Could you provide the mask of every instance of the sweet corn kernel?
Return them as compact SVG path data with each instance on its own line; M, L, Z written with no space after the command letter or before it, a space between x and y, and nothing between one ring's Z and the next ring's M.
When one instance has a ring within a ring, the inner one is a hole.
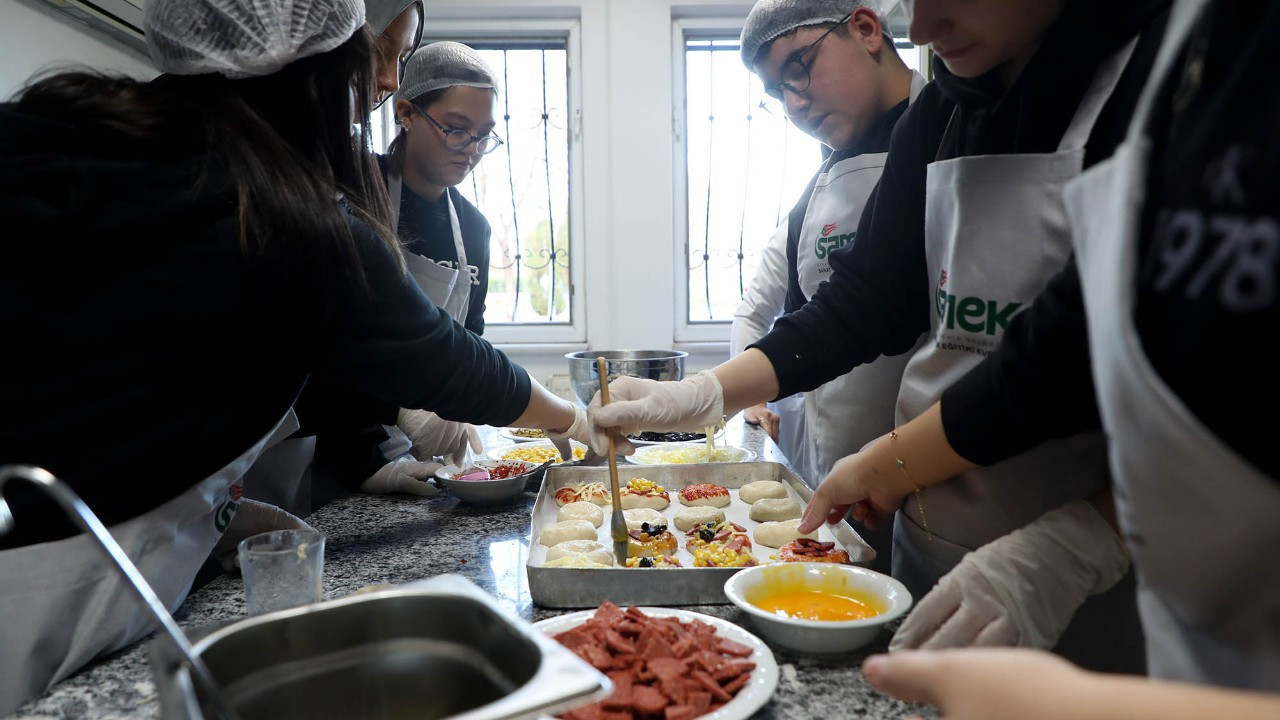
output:
M744 550L738 551L732 551L718 546L712 546L699 549L694 552L694 567L735 567L753 566L758 563L750 552Z
M651 492L660 493L665 491L665 488L652 481L642 478L635 478L628 481L628 489L637 493L644 493Z

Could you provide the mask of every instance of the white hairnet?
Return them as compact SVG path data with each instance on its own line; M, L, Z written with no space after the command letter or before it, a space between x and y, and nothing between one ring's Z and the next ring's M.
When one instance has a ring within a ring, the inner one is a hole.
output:
M332 50L348 40L365 23L363 0L147 0L144 9L144 30L152 60L162 72L183 75L215 73L234 78L268 75L297 60Z
M418 6L420 20L413 44L415 50L420 42L425 20L425 11L424 0L365 0L366 10L366 20L375 35L381 35L404 10L412 6Z
M463 44L449 41L441 41L424 46L411 57L405 69L399 90L395 95L395 100L406 99L411 101L430 91L459 85L497 90L497 83L491 70L473 49Z
M827 23L837 23L859 7L866 7L882 18L877 2L873 0L758 0L747 17L740 38L742 62L752 71L760 51L763 46L781 36L798 28ZM886 37L892 38L886 25L883 30Z

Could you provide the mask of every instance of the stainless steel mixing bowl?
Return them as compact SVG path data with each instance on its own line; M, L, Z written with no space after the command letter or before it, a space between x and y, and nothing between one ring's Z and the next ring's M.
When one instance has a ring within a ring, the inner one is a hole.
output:
M599 389L599 382L595 359L602 356L606 358L609 381L623 375L662 381L683 379L685 362L688 352L669 350L618 350L614 351L582 351L565 354L569 364L570 382L576 396L585 406Z

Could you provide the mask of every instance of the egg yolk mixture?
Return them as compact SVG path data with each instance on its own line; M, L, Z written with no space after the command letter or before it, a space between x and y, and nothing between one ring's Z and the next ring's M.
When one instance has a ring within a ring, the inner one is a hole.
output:
M871 594L849 589L847 595L843 595L813 590L804 590L779 593L759 600L754 600L753 604L770 613L796 619L820 621L845 621L870 618L883 612L878 601Z

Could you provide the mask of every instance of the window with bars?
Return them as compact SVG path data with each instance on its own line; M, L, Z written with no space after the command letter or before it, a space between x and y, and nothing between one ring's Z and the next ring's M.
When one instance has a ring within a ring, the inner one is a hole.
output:
M703 29L688 20L677 24L677 107L683 107L681 148L684 164L685 242L678 269L683 275L683 302L678 303L677 340L724 340L731 318L756 270L760 250L797 201L824 157L824 146L790 123L781 104L764 95L761 81L740 62L738 32L727 29ZM895 49L911 69L920 65L918 49L907 42L898 42Z
M495 112L497 133L506 141L497 151L485 156L458 190L482 212L491 226L489 283L485 315L486 327L501 335L503 325L566 326L573 324L573 292L570 256L571 235L569 138L570 96L568 85L569 52L566 38L471 38L450 36L476 50L502 82ZM380 110L380 122L375 122L374 145L383 152L395 135L394 112L389 101Z

